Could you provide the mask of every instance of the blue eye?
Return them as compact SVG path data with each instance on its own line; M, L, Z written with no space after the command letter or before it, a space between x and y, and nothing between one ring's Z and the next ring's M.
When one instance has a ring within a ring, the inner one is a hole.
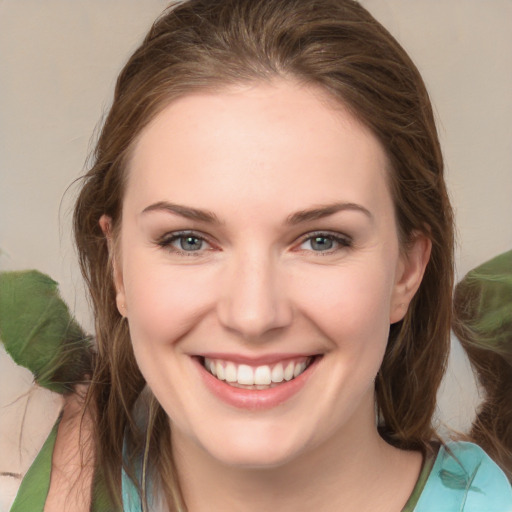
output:
M198 251L203 248L204 240L199 238L195 236L181 236L173 240L175 244L176 242L180 249L184 251Z
M317 236L309 240L311 247L314 251L324 251L331 250L335 243L333 239L323 236Z
M159 246L176 253L187 253L191 254L203 252L211 248L210 244L205 239L205 238L197 234L189 232L177 232L173 233L168 233L157 242Z
M325 253L335 252L343 248L350 247L351 243L350 239L338 235L323 233L319 233L310 235L303 239L302 243L300 245L300 250L307 250L320 253L324 252Z

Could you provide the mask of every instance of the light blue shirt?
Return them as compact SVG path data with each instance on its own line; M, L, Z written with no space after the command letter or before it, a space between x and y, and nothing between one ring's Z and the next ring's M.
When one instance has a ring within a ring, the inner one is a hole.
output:
M500 469L480 447L474 444L465 442L450 442L446 446L441 446L433 466L416 503L413 512L512 512L512 488L504 473ZM123 471L122 482L123 503L125 512L142 512L141 500L133 483Z
M504 473L500 469L480 447L472 443L462 442L447 443L447 447L441 446L438 454L427 481L414 509L414 512L512 512L512 488Z

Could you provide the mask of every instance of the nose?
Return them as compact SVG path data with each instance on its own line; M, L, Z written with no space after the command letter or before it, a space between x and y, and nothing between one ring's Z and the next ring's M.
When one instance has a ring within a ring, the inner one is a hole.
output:
M280 270L278 261L274 261L270 255L265 255L254 252L250 255L246 252L230 264L224 275L221 296L217 306L218 317L221 324L227 329L248 340L263 340L269 334L285 328L291 324L293 316L293 308L287 293L282 269Z

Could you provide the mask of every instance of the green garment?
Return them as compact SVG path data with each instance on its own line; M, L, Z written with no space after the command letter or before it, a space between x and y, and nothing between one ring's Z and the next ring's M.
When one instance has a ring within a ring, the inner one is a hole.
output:
M56 439L59 421L57 421L50 434L29 470L26 474L21 484L14 502L9 512L43 512L50 484L51 464L53 451Z
M26 474L18 490L15 500L12 505L10 512L43 512L50 486L52 458L55 445L60 418L58 419L39 453ZM115 508L111 503L101 473L97 472L95 475L92 492L92 499L91 512L115 512Z

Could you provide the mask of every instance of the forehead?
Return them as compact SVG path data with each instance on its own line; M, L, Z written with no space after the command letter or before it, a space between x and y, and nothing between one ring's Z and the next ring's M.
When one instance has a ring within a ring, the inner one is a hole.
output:
M270 85L256 85L233 88L214 93L194 93L172 102L143 130L134 148L128 170L127 203L143 208L145 203L158 199L192 203L199 202L201 207L213 209L219 205L236 203L261 207L276 202L287 208L302 207L304 202L312 204L346 200L373 203L383 199L390 200L387 184L386 156L376 137L340 104L336 103L319 89L286 82Z

